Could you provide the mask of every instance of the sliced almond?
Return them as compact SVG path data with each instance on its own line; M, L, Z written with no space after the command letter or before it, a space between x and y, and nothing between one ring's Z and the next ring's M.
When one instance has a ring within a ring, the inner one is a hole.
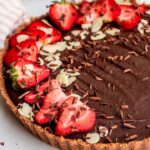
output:
M49 26L52 27L52 26L47 20L43 19L42 18L42 22L43 22Z
M99 130L100 134L99 133L100 137L107 137L109 133L108 129L107 128L103 126L99 126Z
M51 69L53 72L59 68L62 64L63 63L59 60L55 60L51 61L51 62L47 64L47 67Z
M71 69L63 69L59 72L62 73L64 73L72 77L77 76L81 75L80 74L79 72L76 72Z
M68 41L71 40L71 36L66 36L65 35L64 40Z
M139 23L137 29L141 34L144 34L144 27L142 23Z
M87 24L83 24L81 25L82 29L87 30L91 29L92 25L92 23L85 23Z
M73 48L73 46L69 45L71 46L67 46L68 51L69 50L72 50Z
M141 23L144 25L148 25L148 20L142 19L141 18Z
M88 133L86 136L86 142L90 144L94 144L99 142L100 141L100 137L99 134L95 132L96 133Z
M68 80L68 84L66 84L66 87L70 86L76 79L76 77L69 77Z
M41 66L44 65L44 60L42 58L38 57L39 66L40 64Z
M65 85L65 87L68 83L68 75L65 74L65 73L61 73L57 75L56 79L62 87L63 86Z
M93 22L91 30L92 33L98 32L102 27L103 25L103 18L101 17L97 17L99 18L96 18Z
M40 50L40 52L39 53L44 56L48 56L50 54L44 51Z
M85 30L80 33L80 37L82 40L86 39L87 35L89 35L89 32Z
M146 9L146 14L149 15L150 15L150 9L148 9L147 11Z
M60 48L58 50L62 52L63 51L67 48L67 43L64 41L60 42L56 42L58 43L56 45Z
M106 33L105 35L102 31L97 32L94 36L93 34L91 37L91 40L100 40L105 38L106 37Z
M20 34L22 35L17 36L17 42L20 43L30 38L29 37L29 36L24 34Z
M80 47L81 45L82 44L78 41L72 41L74 42L69 42L69 46L70 45L74 47Z
M131 0L114 0L120 5L132 5Z
M81 30L74 30L71 32L74 36L78 36L80 34Z
M108 28L105 32L110 35L113 36L115 36L119 34L120 32L120 30L116 28Z

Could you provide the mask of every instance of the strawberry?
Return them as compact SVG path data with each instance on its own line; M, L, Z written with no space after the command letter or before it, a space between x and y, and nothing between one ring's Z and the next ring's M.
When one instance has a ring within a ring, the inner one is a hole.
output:
M71 28L74 24L78 16L78 14L76 8L70 3L64 1L66 0L62 0L62 2L60 3L58 2L52 5L51 6L49 11L49 15L51 19L61 30L66 31L71 29Z
M12 63L16 61L19 57L19 50L15 49L17 48L12 48L12 49L7 51L6 55L4 57L4 61L5 65L10 66L11 66Z
M35 41L33 40L27 40L25 41L24 41L17 45L17 48L20 50L19 55L20 57L30 61L36 62L38 58L38 48Z
M26 89L30 89L30 88L35 86L42 81L50 76L50 70L44 66L40 66L37 64L33 62L26 60L20 58L20 59L17 60L14 64L11 69L11 71L10 75L13 83L12 84L13 88L18 89L16 88Z
M67 97L63 91L62 90L59 84L56 80L51 80L51 87L49 92L46 96L43 102L43 104L40 109L38 113L35 115L35 119L38 124L43 125L48 123L54 119L58 113L58 108L60 107Z
M47 81L43 83L42 83L36 87L36 89L31 91L27 94L26 94L24 98L25 102L30 103L28 104L33 104L38 103L45 98L45 93L47 93L50 87L50 81L49 80Z
M24 32L20 32L22 33L18 33L14 35L10 38L10 44L12 47L16 47L16 45L23 41L24 41L30 38L28 34Z
M119 6L115 1L116 0L103 0L99 2L98 2L102 9L101 12L102 10L101 14L102 13L101 15L103 16L104 22L109 22L116 21L121 12L121 10Z
M93 4L87 2L83 2L80 7L79 10L80 10L80 14L76 22L76 23L81 25L82 24L89 23L93 21L93 20L97 18L101 15L102 9L101 5L99 5L98 1L97 3L93 3Z
M69 97L63 104L62 106L62 110L61 111L59 120L56 126L55 132L56 130L56 135L61 136L65 136L71 134L75 132L82 132L89 131L93 126L95 122L95 112L91 110L90 109L89 107L84 104L80 101L73 97Z
M143 9L138 9L137 7L137 9L131 6L124 5L120 5L121 11L121 13L117 20L117 23L125 30L131 30L135 28L139 22L140 22L141 18L140 14L142 13Z
M60 41L62 39L62 35L60 31L59 31L53 27L41 21L34 21L36 22L32 22L30 26L28 28L26 32L32 36L33 37L35 37L39 35L41 36L41 41L39 38L39 42L40 41L44 44L42 45L49 44ZM42 32L46 33L42 35L41 31ZM41 32L39 32L40 29ZM35 30L37 31L34 31Z

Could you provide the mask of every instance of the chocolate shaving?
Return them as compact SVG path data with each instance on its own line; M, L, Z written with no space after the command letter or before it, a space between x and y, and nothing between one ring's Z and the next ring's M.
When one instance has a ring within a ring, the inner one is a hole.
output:
M131 129L135 129L136 127L133 125L128 123L124 123L123 126Z
M90 97L89 99L91 100L98 101L100 100L100 97Z
M122 106L121 104L121 109L128 109L130 107L127 105L123 104Z
M127 139L126 137L126 141L134 140L134 139L138 138L138 135L136 134L132 134L134 135L130 135Z

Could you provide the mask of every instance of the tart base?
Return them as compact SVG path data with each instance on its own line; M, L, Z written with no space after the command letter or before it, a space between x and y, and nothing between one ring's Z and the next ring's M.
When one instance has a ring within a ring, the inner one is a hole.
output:
M42 140L48 143L49 145L60 148L60 149L65 150L74 149L85 150L139 150L143 149L146 150L150 150L150 138L145 139L141 141L135 141L127 143L125 143L119 144L121 143L105 144L101 143L97 144L89 144L83 141L78 139L78 140L65 139L64 137L60 137L56 136L40 126L35 124L32 122L27 118L19 114L18 111L17 107L15 106L13 102L10 98L7 92L5 85L3 70L3 58L7 50L8 46L8 39L7 37L5 44L5 48L0 50L0 90L5 102L8 107L14 114L23 125L33 134L37 136ZM16 33L20 31L28 25L26 23L19 27L15 33ZM31 21L32 21L38 18L33 18L35 19L31 19Z

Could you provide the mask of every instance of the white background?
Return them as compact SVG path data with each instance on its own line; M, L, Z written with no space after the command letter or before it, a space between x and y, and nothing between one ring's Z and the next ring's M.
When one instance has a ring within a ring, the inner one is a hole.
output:
M5 144L4 146L0 146L0 150L56 150L56 149L51 147L47 144L41 141L35 136L30 133L29 132L29 131L24 128L20 123L8 109L5 105L3 101L1 95L0 97L0 142L4 142ZM27 13L28 11L29 15L36 16L43 14L47 11L46 6L50 4L50 0L22 0L23 4L27 9Z

